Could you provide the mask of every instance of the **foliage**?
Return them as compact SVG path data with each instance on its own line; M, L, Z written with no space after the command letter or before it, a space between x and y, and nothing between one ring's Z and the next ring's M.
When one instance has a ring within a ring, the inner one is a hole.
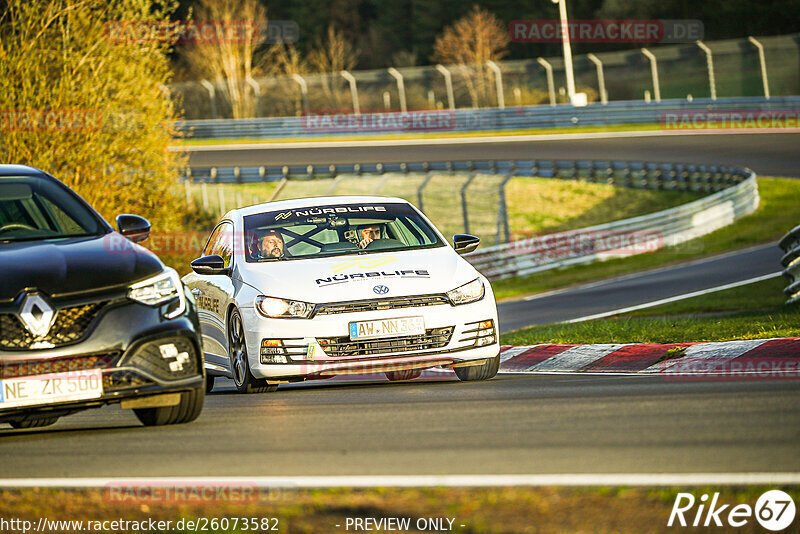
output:
M133 212L149 218L158 227L174 227L179 221L173 209L172 188L184 159L166 150L175 135L171 123L176 111L164 92L171 76L167 59L168 44L154 40L135 40L112 37L110 30L122 23L168 21L174 4L155 6L148 0L122 0L108 3L101 0L8 0L0 21L0 149L3 162L30 165L47 171L74 188L109 220L119 212Z

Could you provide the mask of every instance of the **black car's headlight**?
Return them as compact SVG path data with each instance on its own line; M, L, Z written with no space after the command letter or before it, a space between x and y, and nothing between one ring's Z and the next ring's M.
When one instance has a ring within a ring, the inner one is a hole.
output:
M272 318L308 318L313 313L314 305L299 301L263 296L258 296L255 300L255 308L262 316Z
M140 282L131 285L128 291L128 298L149 306L158 306L172 300L177 299L177 306L170 309L165 313L164 317L168 319L172 319L179 316L185 312L186 308L186 300L180 278L178 274L174 269L166 267L162 273Z
M472 281L446 293L448 298L453 305L458 305L465 304L477 301L483 298L485 294L484 284L480 278L477 278Z

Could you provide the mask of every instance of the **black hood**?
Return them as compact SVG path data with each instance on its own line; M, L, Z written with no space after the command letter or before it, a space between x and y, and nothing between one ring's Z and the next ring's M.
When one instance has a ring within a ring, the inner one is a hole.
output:
M164 267L156 255L146 249L129 241L115 231L105 235L40 241L25 241L0 244L0 301L14 298L24 289L37 289L51 296L56 296L126 285L161 272Z

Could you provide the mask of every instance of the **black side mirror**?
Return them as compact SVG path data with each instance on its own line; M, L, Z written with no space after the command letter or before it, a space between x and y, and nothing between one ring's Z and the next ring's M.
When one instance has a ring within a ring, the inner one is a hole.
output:
M463 255L474 251L478 246L480 242L479 238L475 236L466 234L457 234L453 236L453 247L457 253Z
M116 222L119 233L131 241L135 243L143 241L149 237L151 229L151 225L147 219L139 216L127 214L121 214L116 217Z
M225 275L229 274L230 269L225 267L224 259L218 255L209 255L196 259L190 263L194 272L203 275Z

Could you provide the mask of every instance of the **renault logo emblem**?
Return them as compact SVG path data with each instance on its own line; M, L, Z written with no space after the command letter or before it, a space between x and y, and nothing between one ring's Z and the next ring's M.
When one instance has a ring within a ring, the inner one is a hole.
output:
M383 285L378 285L373 287L373 291L377 294L381 295L385 294L389 292L389 288L387 286Z
M21 322L30 333L37 337L43 337L48 334L55 320L56 313L53 308L42 296L37 293L27 293L23 299L21 307L18 315Z

